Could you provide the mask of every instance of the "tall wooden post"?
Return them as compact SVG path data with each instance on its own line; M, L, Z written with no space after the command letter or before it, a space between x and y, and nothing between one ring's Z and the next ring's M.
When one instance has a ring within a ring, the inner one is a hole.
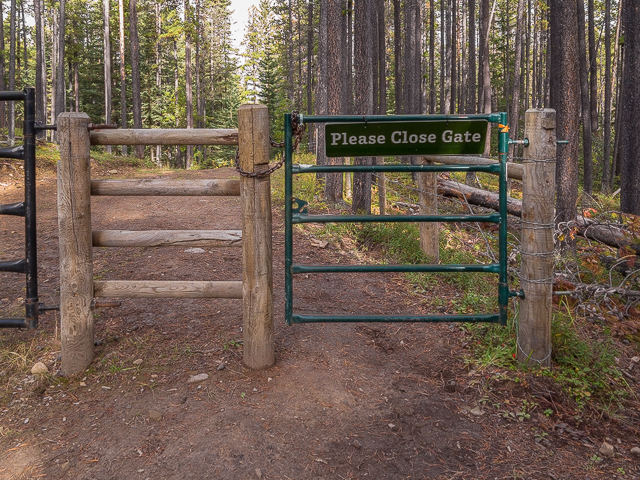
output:
M529 146L524 148L523 171L522 240L522 260L520 281L526 297L520 301L520 314L518 328L518 361L525 363L536 363L542 366L551 366L551 330L554 251L553 233L554 225L554 214L556 139L556 111L551 109L530 109L525 114L525 138L529 140Z
M420 214L427 215L437 215L438 211L437 200L437 174L430 172L418 173ZM439 264L439 228L438 223L424 222L419 224L420 234L420 243L422 252L430 259L430 263L435 264ZM422 157L423 164L433 164L431 162Z
M58 164L57 193L59 237L60 275L61 348L62 358L61 372L65 375L72 375L80 373L92 362L94 354L94 329L91 305L93 298L93 275L90 195L90 138L88 129L89 117L86 113L61 113L57 121L57 133L60 146L60 160Z
M272 257L272 229L270 176L261 177L242 177L241 184L243 235L243 353L244 365L255 370L271 366L275 362L274 347ZM263 105L242 105L238 113L238 132L240 165L243 170L249 172L260 172L268 169L270 147L269 142L269 120L267 107Z

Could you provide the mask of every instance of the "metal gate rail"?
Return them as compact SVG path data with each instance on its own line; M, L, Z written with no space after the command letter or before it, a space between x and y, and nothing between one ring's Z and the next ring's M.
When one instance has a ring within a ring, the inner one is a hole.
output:
M37 281L36 207L36 170L35 166L36 150L35 135L36 131L35 120L35 88L27 88L23 91L0 92L0 101L24 101L24 116L23 145L0 149L0 158L13 159L22 159L24 163L25 187L25 198L23 202L11 204L0 205L0 214L25 217L25 258L7 261L0 261L0 271L26 274L26 286L25 317L10 317L0 318L0 328L23 328L36 329L38 324L39 304Z
M342 165L336 166L292 165L292 115L286 114L285 119L285 316L286 324L320 322L481 322L506 324L508 299L513 296L521 296L520 292L510 291L508 287L507 268L507 180L506 164L509 142L507 128L499 130L499 163L494 165ZM293 224L313 223L372 222L481 222L499 224L499 248L498 263L465 265L461 264L439 265L293 265ZM349 273L354 272L443 272L490 273L499 275L498 290L499 311L494 314L464 315L297 315L293 313L293 275L307 273ZM293 198L292 177L296 174L313 172L333 173L346 172L491 172L499 174L499 213L481 215L307 215L306 202ZM400 122L434 120L485 120L491 123L507 124L507 113L495 113L486 115L372 116L299 116L299 123L335 123Z

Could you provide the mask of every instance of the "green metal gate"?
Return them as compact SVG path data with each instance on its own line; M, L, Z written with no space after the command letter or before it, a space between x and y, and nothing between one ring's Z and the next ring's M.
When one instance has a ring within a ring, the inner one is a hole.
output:
M386 122L400 122L481 120L502 126L499 132L499 164L489 165L293 165L292 114L285 114L285 317L287 324L300 323L332 322L482 322L506 324L508 299L521 293L509 291L507 273L507 180L506 163L509 143L506 112L486 115L372 116L308 116L298 115L298 124L324 123L375 124ZM333 222L483 222L499 224L499 248L498 263L483 264L413 265L302 265L293 263L293 224L312 223L329 223ZM299 315L293 313L293 276L297 274L348 273L355 272L457 272L497 274L499 278L498 289L499 312L493 314L469 315ZM313 173L371 172L483 172L499 174L499 213L478 215L308 215L305 203L293 197L292 188L293 174Z

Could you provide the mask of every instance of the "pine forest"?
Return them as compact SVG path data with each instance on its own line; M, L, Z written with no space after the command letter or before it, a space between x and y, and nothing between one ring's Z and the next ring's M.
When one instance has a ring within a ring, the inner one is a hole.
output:
M508 111L511 139L521 136L524 113L528 108L547 107L558 110L558 137L570 143L558 150L558 217L574 218L578 193L611 193L621 188L621 210L632 214L640 211L640 178L633 131L637 122L637 10L633 2L618 0L432 0L421 2L414 0L263 0L251 7L240 49L232 37L232 2L225 0L63 0L1 1L0 91L36 85L39 122L52 123L62 111L83 111L94 121L132 128L234 128L238 106L243 103L265 103L270 109L272 135L282 137L282 113L294 110L317 114L457 114ZM213 148L156 148L135 151L158 164L181 168L227 165L233 153ZM12 142L22 114L0 104L0 124ZM322 132L310 131L299 148L322 156ZM328 199L341 197L340 186L326 185Z

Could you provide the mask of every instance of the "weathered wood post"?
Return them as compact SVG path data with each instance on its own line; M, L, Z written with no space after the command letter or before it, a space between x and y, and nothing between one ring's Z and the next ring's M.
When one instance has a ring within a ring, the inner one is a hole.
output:
M263 177L242 177L241 185L243 234L243 354L245 366L254 369L263 369L275 363L274 348L272 257L272 228L270 178L268 175ZM263 105L242 105L238 113L238 132L240 165L243 170L249 172L260 172L268 169L270 148L269 139L269 120L267 107Z
M72 375L80 373L92 362L94 354L94 329L92 308L93 289L92 239L90 201L90 138L88 129L89 117L86 113L62 113L57 120L57 132L60 148L60 159L58 163L57 190L59 237L60 275L61 347L62 360L61 370L64 375Z
M422 172L418 174L420 214L425 215L437 215L438 211L437 196L437 174L432 172ZM430 259L430 263L435 264L439 264L439 227L438 223L432 222L423 222L419 224L421 250ZM422 164L434 164L432 162L423 157Z
M556 111L551 109L530 109L525 114L525 138L529 140L529 146L524 148L523 171L522 234L522 260L520 276L520 282L526 297L520 301L520 314L518 326L518 361L525 363L530 362L549 367L551 363L551 334L554 246L553 238L554 220L554 205L556 164Z

